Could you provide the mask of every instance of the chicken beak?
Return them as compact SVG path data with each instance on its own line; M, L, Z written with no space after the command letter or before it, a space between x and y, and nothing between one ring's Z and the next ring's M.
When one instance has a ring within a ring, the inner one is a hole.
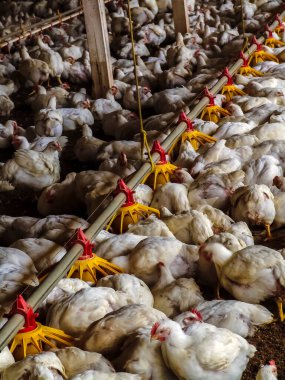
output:
M270 228L270 224L265 224L264 227L265 225L266 235L267 233L267 238L270 238L268 239L272 238L272 236Z
M159 340L159 339L158 335L154 335L156 334L152 335L151 335L150 339L151 337L151 341L154 340Z

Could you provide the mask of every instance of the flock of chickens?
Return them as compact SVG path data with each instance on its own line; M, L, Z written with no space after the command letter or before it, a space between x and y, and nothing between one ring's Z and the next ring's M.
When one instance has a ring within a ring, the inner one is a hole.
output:
M253 232L271 239L271 231L285 226L285 62L285 47L276 48L263 47L266 51L277 56L280 62L266 61L254 66L262 75L258 77L235 75L235 84L247 94L226 102L225 95L216 95L215 102L229 110L229 115L216 122L197 119L193 121L196 129L217 139L217 143L207 143L196 152L188 140L181 144L174 163L178 168L171 177L171 181L153 190L145 184L136 189L135 200L160 210L160 218L154 215L129 226L127 231L119 235L103 231L96 238L96 254L123 269L124 273L103 277L94 285L75 278L63 278L41 305L40 314L48 326L60 329L74 338L75 346L28 356L17 364L7 347L0 354L0 379L58 380L62 379L83 380L239 380L257 349L245 339L254 335L258 327L274 320L273 314L259 303L275 299L282 322L285 290L285 252L254 244ZM0 149L13 155L0 166L0 192L26 191L37 201L38 217L0 215L0 325L7 323L5 317L17 295L27 286L37 286L40 280L66 253L65 244L79 228L86 229L108 202L120 178L128 178L142 165L139 118L136 113L140 96L148 142L164 140L177 121L181 111L188 111L189 102L194 104L204 88L213 86L230 60L235 61L244 44L243 25L249 40L283 4L281 0L243 1L243 10L240 3L228 0L210 1L188 0L190 33L175 36L170 0L133 0L131 4L135 30L139 95L136 91L126 4L120 0L112 0L105 3L115 83L102 99L92 100L89 95L91 71L83 19L79 18L18 43L0 56ZM30 22L79 5L77 1L41 0L3 3L3 15L0 20L1 37L14 31L13 24ZM34 125L21 125L22 120L12 120L17 91L27 95L20 100L34 119ZM273 360L259 369L256 380L277 380L277 365ZM88 170L69 172L63 179L62 166L65 153L71 161L79 162ZM200 285L216 289L216 298L210 301L204 298ZM219 285L234 299L224 300L219 297ZM280 40L285 42L285 29Z

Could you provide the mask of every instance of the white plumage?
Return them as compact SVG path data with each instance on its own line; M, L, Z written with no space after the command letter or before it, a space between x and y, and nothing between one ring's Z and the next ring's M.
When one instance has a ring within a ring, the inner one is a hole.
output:
M99 287L95 288L88 287L90 288L82 289L66 298L52 305L48 312L47 319L48 325L55 328L58 328L73 336L78 337L86 330L91 323L98 320L107 314L127 304L126 295L122 292L117 292L110 288Z
M199 321L196 314L193 312L191 317L193 322L184 333L178 323L170 320L163 321L154 326L152 332L152 337L162 341L162 351L164 360L167 365L176 375L181 380L227 380L229 379L236 380L240 379L250 357L254 356L255 347L247 343L245 339L233 333L226 329L221 329L216 327Z
M255 305L234 300L213 300L211 301L202 301L199 305L195 306L196 310L201 314L204 322L221 328L225 328L245 338L248 336L253 336L259 326L273 322L273 315L264 307L260 305ZM187 328L188 324L187 318L191 312L187 311L173 319L180 324L182 328Z

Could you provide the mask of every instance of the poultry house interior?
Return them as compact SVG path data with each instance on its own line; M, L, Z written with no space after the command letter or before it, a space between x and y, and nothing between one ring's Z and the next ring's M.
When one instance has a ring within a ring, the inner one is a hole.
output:
M285 380L284 340L285 255L285 3L281 0L81 0L2 0L0 8L0 327L0 380L259 380ZM95 23L103 22L108 51L106 58L112 73L112 83L99 99L94 94L102 84L94 80L94 73L103 62L94 62L87 20L88 3L104 11ZM26 301L37 289L49 283L51 276L79 244L81 252L70 265L65 266L54 286L49 286L35 311ZM112 216L91 242L88 233L119 194L124 194L124 203L116 206ZM4 346L1 333L17 313L24 316L22 327ZM128 187L147 162L149 170L136 186ZM189 115L202 104L200 111L190 120ZM221 78L226 78L219 91L215 90ZM184 128L176 137L175 132L182 124ZM167 150L163 148L167 140L172 141Z

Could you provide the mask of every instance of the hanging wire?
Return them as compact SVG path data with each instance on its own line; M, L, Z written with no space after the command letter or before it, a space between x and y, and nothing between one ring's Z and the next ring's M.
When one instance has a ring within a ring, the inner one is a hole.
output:
M146 148L148 156L151 166L152 170L154 169L155 165L152 159L152 158L149 145L147 139L147 134L143 126L143 122L141 105L141 101L139 91L139 82L137 72L137 62L135 50L135 43L133 29L133 24L132 17L131 13L130 0L128 0L128 13L130 29L130 33L132 48L132 53L134 65L134 71L136 88L138 107L138 111L140 123L141 143L141 157L143 161L144 159L144 147Z
M248 37L246 35L245 20L244 5L243 0L239 0L241 1L241 8L242 24L242 30L244 42L242 49L243 52L247 49L248 52L249 42Z
M40 31L48 29L52 26L54 26L79 16L83 13L83 10L79 7L74 10L68 11L62 14L58 13L57 15L43 21L41 21L35 24L31 24L28 29L24 29L18 28L17 32L13 32L8 35L4 37L0 38L0 48L2 48L17 41L19 31L21 34L21 39L23 40L27 38L28 36L36 34Z

